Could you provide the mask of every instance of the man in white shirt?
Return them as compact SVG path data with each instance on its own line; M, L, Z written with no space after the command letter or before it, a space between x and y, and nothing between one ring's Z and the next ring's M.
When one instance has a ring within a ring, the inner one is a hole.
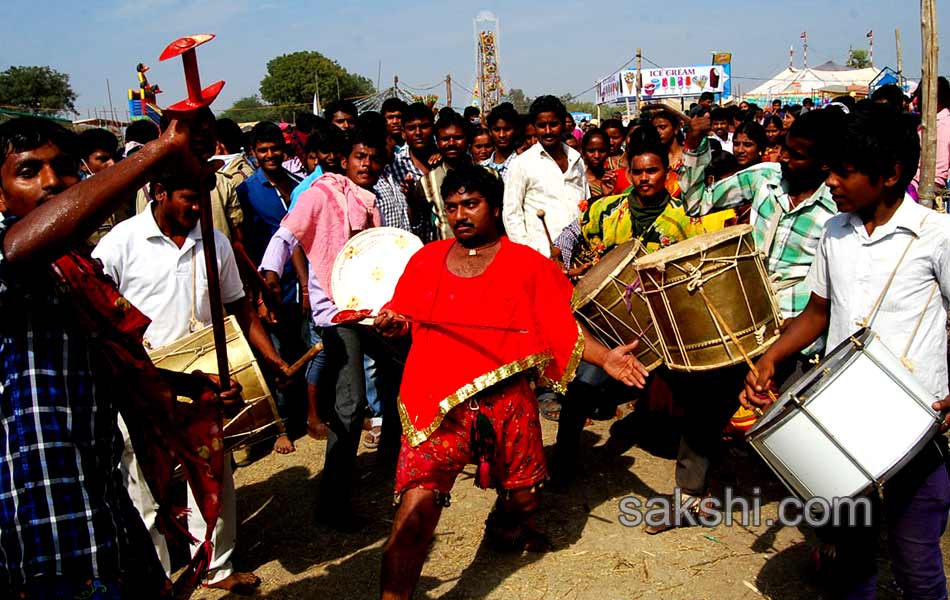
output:
M584 164L581 155L560 140L567 112L562 102L555 97L548 95L537 98L531 105L529 119L536 129L539 141L510 163L505 189L503 207L503 219L506 233L512 241L530 246L547 257L551 254L550 245L542 224L537 215L539 209L544 210L546 223L552 240L557 238L563 229L580 216L579 204L590 196Z
M733 135L729 130L729 113L725 108L717 107L710 112L710 124L712 132L711 137L719 142L723 151L733 153Z
M758 378L750 373L740 399L745 406L770 404L763 397L778 363L810 343L827 329L829 349L841 343L861 327L870 326L893 353L903 352L905 366L934 396L933 410L950 411L947 380L945 324L950 293L950 216L938 214L915 203L905 192L916 168L920 150L915 132L900 115L874 104L849 115L846 128L836 147L827 151L831 170L826 182L841 213L828 221L807 280L812 292L808 305L757 363ZM905 598L948 598L940 542L947 525L950 497L946 438L939 433L886 483L886 492L872 510L884 514L893 573ZM837 597L876 598L876 553L879 537L875 527L850 526L846 523L818 531L822 538L835 544L834 573L830 573Z
M152 348L164 346L208 325L211 317L198 205L200 184L170 173L163 173L153 181L150 192L154 199L143 212L121 223L101 239L92 255L102 262L104 270L117 284L122 295L152 320L145 334L146 344ZM250 344L261 355L264 368L280 377L286 364L276 352L256 313L246 298L230 244L222 233L214 230L222 300L228 312L235 315ZM230 560L235 538L236 518L233 476L229 459L225 461L222 512L214 530L212 558L207 581L207 586L230 590L257 586L261 580L252 573L234 573ZM128 437L124 435L126 444L121 467L127 478L130 495L149 529L166 572L170 571L170 561L165 540L154 532L155 506L134 456ZM207 528L190 488L188 494L188 527L194 538L203 539Z

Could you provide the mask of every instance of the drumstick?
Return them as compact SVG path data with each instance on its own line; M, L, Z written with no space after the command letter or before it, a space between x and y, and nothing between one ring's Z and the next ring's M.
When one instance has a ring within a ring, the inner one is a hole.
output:
M399 317L403 321L423 325L449 327L456 327L471 328L487 330L500 331L523 334L529 333L528 329L519 329L499 326L452 322L432 320L416 319L409 317Z
M311 348L300 358L290 366L283 369L284 373L288 378L292 376L320 353L323 349L323 343L318 343Z
M734 344L738 349L753 375L757 378L759 377L759 372L749 356L740 344L736 336L728 326L716 307L709 300L702 286L698 286L697 290L712 313L715 319L724 330ZM776 395L769 388L766 393L773 403L777 401ZM758 416L762 416L763 412L757 407L753 407L753 412Z
M545 217L546 213L543 209L537 209L537 217L541 220L542 224L549 246L552 259L555 255L555 251L556 247L553 241L546 223Z

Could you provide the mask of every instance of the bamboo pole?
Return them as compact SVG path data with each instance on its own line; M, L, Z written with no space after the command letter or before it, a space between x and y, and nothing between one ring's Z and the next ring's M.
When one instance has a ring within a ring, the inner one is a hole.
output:
M637 60L636 87L636 99L635 116L639 119L640 113L642 78L642 49L638 47L636 56Z
M934 208L934 196L936 161L936 150L937 76L936 71L937 67L938 45L935 0L921 0L922 71L921 82L921 139L920 180L918 192L920 203L927 208Z
M896 50L896 61L898 77L898 84L902 91L904 90L903 63L902 54L901 32L899 28L895 28Z

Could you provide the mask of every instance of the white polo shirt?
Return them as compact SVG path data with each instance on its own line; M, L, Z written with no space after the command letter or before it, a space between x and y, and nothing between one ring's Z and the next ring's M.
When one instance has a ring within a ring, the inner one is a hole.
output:
M100 240L92 255L103 263L105 273L113 278L124 297L153 321L144 334L150 348L158 348L190 334L191 315L203 326L211 323L210 304L200 224L190 232L181 248L161 232L152 213L154 203L150 203L145 210L133 217L118 224ZM226 304L237 301L244 296L243 286L230 244L223 234L215 229L214 233L222 300Z
M900 356L910 340L915 326L923 311L924 316L908 353L916 378L937 397L944 398L948 389L946 324L948 300L950 296L950 215L940 214L921 206L906 196L889 221L868 234L860 218L855 213L840 213L828 221L806 281L813 293L830 301L830 317L827 346L830 350L859 329L858 323L867 317L910 240L914 240L885 296L871 327L895 356ZM928 297L935 281L939 286L925 312Z
M545 220L552 240L556 239L564 228L580 216L579 204L590 196L584 163L580 154L565 144L561 144L567 155L568 167L564 173L539 142L513 160L508 167L503 204L503 219L507 235L512 241L530 246L545 256L550 256L550 248L541 222L537 215L538 208L545 211Z

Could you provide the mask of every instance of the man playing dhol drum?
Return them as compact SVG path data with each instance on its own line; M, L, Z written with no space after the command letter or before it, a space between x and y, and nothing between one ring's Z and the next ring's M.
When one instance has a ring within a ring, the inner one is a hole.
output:
M917 166L920 150L915 128L897 115L875 105L848 116L843 132L829 156L832 167L826 185L841 213L829 221L805 283L811 293L808 305L757 363L758 377L749 372L741 400L746 407L770 405L764 394L772 383L779 364L827 332L829 348L845 340L860 327L870 326L895 354L904 348L907 368L939 401L932 404L935 411L948 411L945 325L950 294L950 218L916 204L905 192ZM946 599L947 593L940 539L946 528L950 501L946 438L940 434L884 485L886 493L876 500L874 511L885 520L892 570L905 598ZM849 598L876 598L877 527L837 527L821 532L835 538L834 574L829 580L837 593Z
M571 286L555 265L534 250L508 240L501 232L502 182L479 166L463 166L449 172L441 188L446 214L456 239L430 243L413 256L400 280L391 303L378 316L374 326L387 337L413 336L400 392L400 415L404 426L395 490L398 507L393 528L384 552L381 587L384 599L409 598L418 582L426 552L456 477L469 462L477 463L476 485L498 489L498 500L486 523L486 534L494 544L517 551L549 549L548 539L536 530L532 517L539 504L538 486L546 476L537 402L526 374L535 368L555 386L568 383L582 357L628 385L643 386L646 370L630 353L636 343L608 350L576 323L570 309ZM427 324L409 324L411 318L428 320ZM449 367L432 370L434 363Z

